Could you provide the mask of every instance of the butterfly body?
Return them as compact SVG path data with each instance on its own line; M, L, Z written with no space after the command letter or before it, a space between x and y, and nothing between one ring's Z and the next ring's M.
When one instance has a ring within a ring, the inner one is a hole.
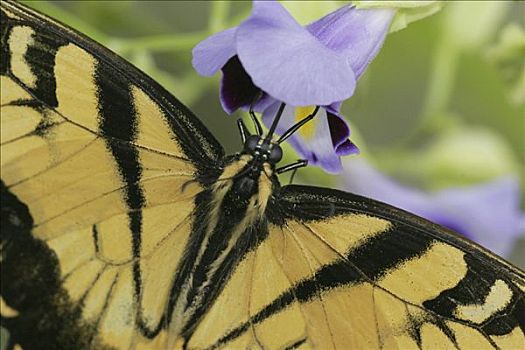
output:
M268 223L267 206L273 195L280 187L275 171L275 165L281 160L282 152L280 146L270 141L269 137L263 138L254 134L245 141L243 153L225 157L222 161L222 172L218 178L208 179L204 182L208 188L198 195L197 204L202 210L197 209L196 217L200 218L193 227L191 240L194 236L195 254L186 254L187 260L183 266L192 266L193 270L184 277L175 279L175 286L182 285L181 290L172 297L176 300L185 300L181 306L173 309L184 310L190 317L189 325L197 325L199 318L194 315L200 315L216 298L224 286L231 271L249 251L255 249L257 242L263 241L268 235ZM194 327L182 327L181 333L189 338ZM284 218L272 217L270 221L282 222ZM184 314L171 316L182 321ZM185 324L178 320L177 324Z
M281 155L278 145L259 135L247 139L242 153L226 157L220 144L189 110L150 78L114 54L75 31L15 2L2 0L1 115L1 267L2 271L1 300L2 325L9 333L8 347L28 349L220 349L327 349L488 348L520 348L524 344L525 274L499 257L441 227L403 211L363 197L331 189L295 185L279 186L276 167Z
M208 188L201 192L196 199L196 219L190 237L191 247L183 259L182 266L189 266L187 270L181 269L174 282L174 287L177 291L171 297L182 304L173 308L175 310L184 310L183 314L171 316L177 319L187 319L188 327L182 327L181 333L188 336L199 320L203 313L213 302L227 282L227 277L248 251L255 248L255 243L264 240L268 234L267 227L266 208L274 186L278 186L268 163L260 166L250 155L233 156L233 161L226 165L221 175L210 183ZM257 176L254 169L259 170ZM178 324L185 324L179 320Z

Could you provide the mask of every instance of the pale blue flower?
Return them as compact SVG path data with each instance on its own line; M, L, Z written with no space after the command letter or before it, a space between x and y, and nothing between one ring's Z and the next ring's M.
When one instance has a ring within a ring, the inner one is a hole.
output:
M520 208L520 192L518 180L511 176L504 177L481 184L466 187L450 188L430 193L401 184L376 170L362 159L355 159L348 167L343 178L344 188L351 192L372 198L392 205L416 214L429 220L447 227L465 236L498 254L504 256L508 255L516 238L525 233L525 215Z
M197 45L193 51L193 65L200 74L210 76L222 69L220 100L225 111L231 113L239 108L248 109L252 103L255 111L263 113L263 119L268 126L271 122L279 105L283 102L287 105L282 120L276 130L280 134L296 121L305 106L322 106L309 131L294 135L290 141L297 151L312 164L318 165L331 172L336 172L342 169L339 156L359 152L348 138L351 131L339 112L342 101L352 96L358 79L381 48L394 13L393 9L358 9L349 4L303 28L277 1L254 1L251 16L238 26L213 35ZM262 97L254 102L259 91L263 92Z

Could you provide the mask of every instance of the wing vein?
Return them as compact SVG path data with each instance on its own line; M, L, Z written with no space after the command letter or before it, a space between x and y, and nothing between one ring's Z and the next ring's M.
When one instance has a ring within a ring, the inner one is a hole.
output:
M337 348L334 342L334 336L332 328L329 321L324 303L324 298L323 300L322 292L320 289L318 284L316 282L317 289L316 293L318 298L319 298L326 324L330 333L330 338L332 345L333 349L337 349ZM307 263L313 276L315 274L315 270L305 252L306 248L301 243L297 236L296 232L290 227L286 225L286 227L291 234L292 238L293 238L300 249L302 255L304 259ZM314 257L320 264L322 263Z
M321 237L308 225L303 225L306 227L322 242L328 246L332 250L341 257L342 260L348 263L349 267L353 269L361 275L366 281L370 283L375 287L388 294L401 302L419 309L426 313L428 313L440 319L452 321L463 325L469 327L479 329L474 325L466 321L454 318L446 317L436 313L432 310L427 309L422 306L405 300L393 293L379 285L375 281L371 279L349 260L345 256L341 254L333 247Z
M45 101L43 101L37 96L21 81L15 76L8 72L8 76L12 79L36 100L48 109L54 112L63 118L68 122L96 136L102 137L108 140L120 143L128 144L140 149L172 158L187 162L193 164L188 158L181 157L173 154L150 148L136 143L131 141L128 141L108 135L103 135L96 132L88 128L83 125L76 122L65 116L60 112L53 107L49 106Z
M122 186L102 194L89 200L85 201L67 209L56 215L48 218L36 224L32 227L36 228L45 224L52 220L64 215L72 211L90 203L114 193L115 193L128 187L130 185L128 184ZM158 179L164 177L188 177L193 178L193 175L183 174L171 175L173 174L165 174L161 175L144 178L131 184L139 184ZM135 211L155 207L156 205L155 205L137 209L123 212L121 213L129 213ZM158 205L173 203L175 203L178 201L170 201Z

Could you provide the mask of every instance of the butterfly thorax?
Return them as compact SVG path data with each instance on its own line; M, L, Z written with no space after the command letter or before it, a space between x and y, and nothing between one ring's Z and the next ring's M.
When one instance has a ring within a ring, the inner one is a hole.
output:
M255 211L259 216L263 215L269 198L274 186L280 186L275 171L275 166L282 158L282 150L280 146L269 139L256 135L250 135L245 142L243 152L234 156L230 162L225 166L222 173L213 185L213 191L215 195L216 204L223 199L226 192L231 191L233 198L236 202L240 201L249 207L250 211Z
M215 201L221 201L227 194L238 203L243 203L250 211L254 210L258 216L263 215L268 201L274 186L278 186L277 176L275 176L273 166L267 162L261 162L253 156L248 154L241 155L227 166L219 178L213 186L213 190Z

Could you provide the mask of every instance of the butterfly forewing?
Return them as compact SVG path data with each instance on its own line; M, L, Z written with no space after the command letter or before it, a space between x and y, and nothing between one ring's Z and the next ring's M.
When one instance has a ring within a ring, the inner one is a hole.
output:
M105 344L123 348L141 342L142 334L137 331L138 318L147 327L156 328L163 320L166 304L176 268L191 229L194 197L202 189L196 180L197 174L205 169L212 173L222 155L222 148L195 117L174 98L137 70L113 54L70 30L14 3L2 2L2 137L1 152L3 203L29 203L29 213L18 210L8 216L7 220L31 222L31 230L13 234L13 228L2 230L2 278L8 285L2 284L2 299L20 313L20 317L5 320L15 337L17 330L24 332L33 329L35 334L22 340L22 345L30 348L37 345L29 339L54 338L50 344L87 345L98 344L101 338ZM49 288L34 281L35 274L21 273L46 267ZM35 317L44 317L46 325L35 327ZM61 328L62 333L70 332L72 336L52 333Z

